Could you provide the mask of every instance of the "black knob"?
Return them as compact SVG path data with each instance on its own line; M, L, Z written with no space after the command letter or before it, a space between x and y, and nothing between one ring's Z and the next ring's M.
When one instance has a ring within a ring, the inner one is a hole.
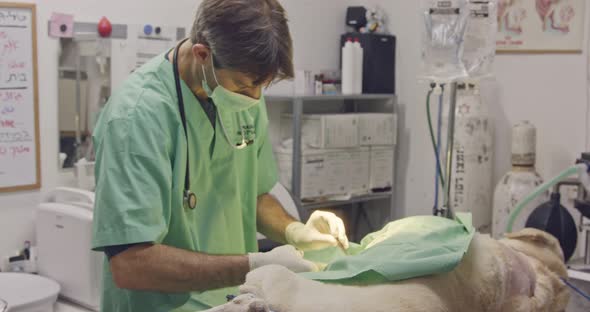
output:
M59 26L61 27L59 28L61 32L66 32L67 30L67 25L63 24Z
M161 33L161 27L157 26L156 28L155 26L155 34L158 35Z

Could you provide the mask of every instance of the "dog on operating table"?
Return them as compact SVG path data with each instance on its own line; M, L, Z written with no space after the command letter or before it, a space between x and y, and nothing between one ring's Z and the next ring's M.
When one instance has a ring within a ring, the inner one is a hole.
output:
M328 284L305 279L280 266L265 266L248 274L246 282L240 289L243 294L228 304L209 310L211 312L263 312L267 311L282 312L337 311L359 312L372 311L405 312L488 312L496 311L505 312L555 312L564 311L569 299L569 293L560 278L566 278L567 274L562 251L556 239L547 233L532 229L526 229L521 232L510 234L500 241L494 240L486 235L476 234L473 239L466 254L458 266L452 271L448 273L406 280L389 284L370 286L347 286Z

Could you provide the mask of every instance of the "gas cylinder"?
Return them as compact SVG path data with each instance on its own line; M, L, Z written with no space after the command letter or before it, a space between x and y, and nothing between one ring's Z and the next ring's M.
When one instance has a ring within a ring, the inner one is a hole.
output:
M493 168L493 127L486 103L481 96L478 82L458 84L457 91L453 161L451 181L451 191L450 204L454 212L471 212L473 217L473 226L482 233L489 233L491 229L492 214ZM445 130L447 125L443 123Z
M505 232L509 217L516 205L528 195L537 187L543 183L543 178L535 171L536 151L536 128L529 121L522 121L515 125L512 130L512 169L502 177L495 189L493 204L493 221L492 234L494 238L501 238ZM517 231L524 228L527 219L534 209L549 199L549 193L548 192L538 197L525 207L516 220L512 231Z

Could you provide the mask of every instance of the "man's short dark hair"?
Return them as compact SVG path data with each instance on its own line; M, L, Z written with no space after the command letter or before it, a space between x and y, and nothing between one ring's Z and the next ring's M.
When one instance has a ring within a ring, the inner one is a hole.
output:
M273 81L292 78L294 75L292 42L285 10L277 0L204 0L199 7L191 32L190 37L193 44L201 43L207 46L212 50L216 67L234 70L250 75L254 79L254 83L258 85L266 81Z

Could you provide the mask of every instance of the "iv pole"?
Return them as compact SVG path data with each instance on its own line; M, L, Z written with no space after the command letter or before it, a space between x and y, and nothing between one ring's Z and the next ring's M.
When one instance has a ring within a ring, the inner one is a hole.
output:
M457 82L452 82L451 85L450 101L447 133L446 156L446 163L445 174L446 180L444 194L445 194L443 207L441 212L443 217L454 219L455 217L452 207L451 192L454 146L455 122L457 93Z

